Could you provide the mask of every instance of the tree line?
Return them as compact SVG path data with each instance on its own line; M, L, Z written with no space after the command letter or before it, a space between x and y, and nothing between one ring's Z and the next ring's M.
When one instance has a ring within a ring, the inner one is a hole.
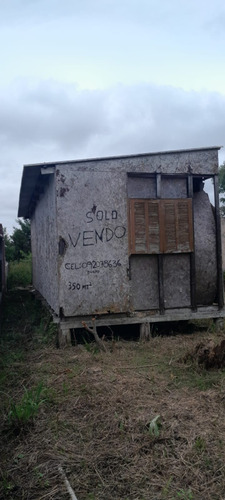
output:
M31 252L31 236L30 221L26 219L15 219L19 227L13 227L13 232L11 236L8 235L6 230L4 227L4 233L5 251L6 261L8 262L15 261L19 261L27 257Z

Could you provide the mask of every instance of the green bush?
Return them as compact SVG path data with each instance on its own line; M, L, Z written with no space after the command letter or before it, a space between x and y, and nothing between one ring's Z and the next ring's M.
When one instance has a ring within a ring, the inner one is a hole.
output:
M19 261L13 261L9 263L8 277L7 284L9 290L20 286L25 287L31 284L32 282L32 257L30 253L28 256L27 256L23 259Z

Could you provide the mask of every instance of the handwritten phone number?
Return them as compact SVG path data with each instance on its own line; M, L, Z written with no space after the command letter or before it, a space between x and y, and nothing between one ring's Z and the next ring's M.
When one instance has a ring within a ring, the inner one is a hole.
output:
M66 263L64 267L68 270L91 269L110 268L115 268L121 266L121 264L120 259L116 260L108 260L96 261L94 260L90 261L86 261L79 263Z

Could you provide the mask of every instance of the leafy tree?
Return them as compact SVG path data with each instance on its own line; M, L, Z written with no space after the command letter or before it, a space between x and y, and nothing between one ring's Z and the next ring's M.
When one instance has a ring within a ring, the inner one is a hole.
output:
M12 241L10 237L7 233L7 231L5 227L4 228L4 235L5 253L5 257L7 262L13 261L14 259L14 246Z
M5 248L6 258L7 261L20 260L22 259L31 253L31 240L30 221L26 219L16 219L17 224L18 222L19 227L14 227L12 235L8 236L5 230L4 231Z
M219 194L223 196L220 196L220 208L221 214L224 218L225 216L225 160L221 166L220 165L219 172Z

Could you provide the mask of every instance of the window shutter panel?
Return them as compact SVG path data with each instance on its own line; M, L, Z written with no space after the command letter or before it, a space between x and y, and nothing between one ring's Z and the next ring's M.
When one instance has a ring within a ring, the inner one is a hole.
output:
M149 201L148 203L147 201L148 213L148 223L149 245L149 250L148 248L149 253L160 253L160 232L159 211L159 202L157 201Z
M193 251L193 235L192 212L192 199L178 199L176 200L161 200L162 206L164 230L163 247L163 252L167 253L171 253L188 252Z
M166 253L171 253L176 252L177 248L176 229L176 210L174 200L161 200L162 207L163 221L164 229L163 234L164 232L163 243L163 252Z
M192 212L191 208L192 208L190 199L181 200L177 201L177 228L178 232L177 245L177 250L181 252L188 252L193 250L192 223Z
M147 246L146 223L146 218L145 201L134 201L133 205L134 227L134 242L135 252L138 253L147 253Z
M193 233L192 210L192 200L187 198L185 199L159 199L161 200L130 199L130 219L129 223L130 249L130 254L143 254L176 253L189 252L193 251Z

